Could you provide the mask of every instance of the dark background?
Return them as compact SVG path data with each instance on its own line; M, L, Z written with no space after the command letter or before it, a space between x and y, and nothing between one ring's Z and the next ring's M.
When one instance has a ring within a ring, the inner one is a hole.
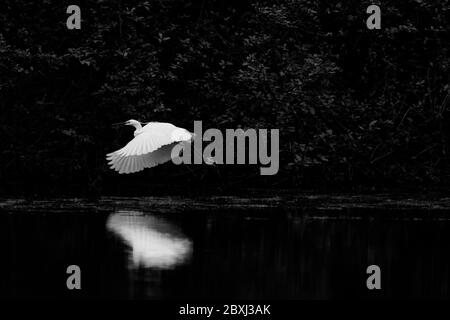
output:
M314 189L382 190L440 189L449 185L449 127L450 1L382 1L382 30L368 30L366 8L376 1L318 1L306 0L262 1L167 0L155 1L43 1L1 0L0 5L0 195L65 195L138 194L193 191L200 189L235 192L243 188L282 189L287 188ZM193 120L203 120L203 128L280 128L280 170L276 176L259 176L259 166L251 165L229 166L176 166L170 163L132 175L121 176L108 168L104 155L123 146L133 136L130 128L113 129L110 124L132 118L145 121L166 121L193 131ZM82 30L68 30L66 9L71 3L81 6Z

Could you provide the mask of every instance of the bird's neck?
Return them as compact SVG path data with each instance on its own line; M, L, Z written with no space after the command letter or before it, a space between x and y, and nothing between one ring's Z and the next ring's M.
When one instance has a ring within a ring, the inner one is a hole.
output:
M139 123L133 123L135 124L131 124L137 129L134 132L134 136L136 136L141 133L142 125Z

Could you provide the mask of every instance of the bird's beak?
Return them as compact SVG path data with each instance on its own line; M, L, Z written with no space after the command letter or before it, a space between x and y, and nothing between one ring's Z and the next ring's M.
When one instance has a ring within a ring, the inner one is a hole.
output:
M124 125L128 122L126 120L126 122L114 123L111 125L114 126Z

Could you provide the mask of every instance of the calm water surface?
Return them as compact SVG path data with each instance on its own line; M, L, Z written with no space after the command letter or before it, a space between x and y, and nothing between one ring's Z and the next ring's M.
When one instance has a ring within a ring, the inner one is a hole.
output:
M391 298L410 298L427 297L450 298L450 221L443 218L433 218L424 213L422 218L408 218L408 214L394 215L380 211L358 212L343 216L320 213L304 215L271 210L221 210L175 213L156 213L133 210L118 209L110 212L16 212L0 211L0 248L1 252L0 275L0 296L4 298L63 298L84 299L89 298L190 299L194 298L207 299L256 299ZM382 290L375 292L366 290L366 267L372 264L380 265L382 272ZM70 291L66 289L66 267L74 264L81 267L82 291Z

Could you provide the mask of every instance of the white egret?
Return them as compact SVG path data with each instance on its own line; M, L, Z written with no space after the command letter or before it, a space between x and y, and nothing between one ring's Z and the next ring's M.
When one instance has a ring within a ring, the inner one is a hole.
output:
M114 152L107 154L107 159L111 168L115 170L120 174L127 174L141 171L147 168L153 167L166 162L172 159L172 148L179 143L189 142L193 139L194 134L185 129L177 127L169 123L155 122L150 122L143 127L139 121L133 119L119 124L134 126L136 129L134 132L134 139L129 142L126 146Z

